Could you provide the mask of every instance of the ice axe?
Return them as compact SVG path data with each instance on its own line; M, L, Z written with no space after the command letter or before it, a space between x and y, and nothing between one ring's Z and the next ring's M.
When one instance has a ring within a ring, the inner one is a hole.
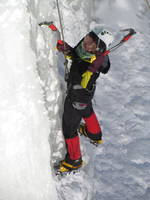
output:
M115 50L121 46L127 41L135 34L136 34L136 31L132 28L127 28L129 29L124 29L120 31L124 32L128 31L128 34L124 36L122 40L117 44L104 52L103 55L105 56L109 54L111 52Z

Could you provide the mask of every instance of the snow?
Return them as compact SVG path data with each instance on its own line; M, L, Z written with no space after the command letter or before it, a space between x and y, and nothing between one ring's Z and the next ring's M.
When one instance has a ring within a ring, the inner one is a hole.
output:
M97 82L97 87L93 105L102 127L104 144L96 148L81 136L81 149L85 164L79 173L69 175L60 179L54 175L53 168L54 162L61 160L65 154L65 147L61 127L61 119L66 86L64 80L64 58L55 48L57 40L60 36L51 32L48 28L38 28L38 23L44 20L53 21L59 27L58 13L56 7L56 1L24 0L1 0L0 5L0 63L1 67L0 80L0 194L0 200L46 200L50 199L95 200L150 200L150 123L150 106L149 99L150 93L149 68L150 22L149 24L150 11L145 1L139 0L97 0L93 1L87 0L66 0L60 1L61 13L63 19L65 40L73 46L95 25L103 24L112 29L117 39L121 37L120 29L133 27L138 33L124 45L110 55L112 65L108 75L102 75Z
M31 35L30 34L31 27L30 20L30 14L27 9L25 2L15 1L6 1L0 3L0 9L6 8L4 13L4 9L0 20L2 29L1 28L0 53L0 61L1 69L0 78L1 82L0 87L0 119L1 123L0 130L0 161L1 165L0 172L0 199L15 199L13 200L22 199L46 199L50 196L54 199L56 199L56 191L50 170L50 149L48 140L49 136L49 121L47 116L47 112L44 106L43 93L40 83L40 79L38 73L37 74L36 57L35 52L31 49L30 40Z

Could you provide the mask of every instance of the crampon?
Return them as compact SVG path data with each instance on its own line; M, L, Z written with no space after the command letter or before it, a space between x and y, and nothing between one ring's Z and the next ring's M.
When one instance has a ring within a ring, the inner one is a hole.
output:
M88 135L85 124L83 123L81 123L78 129L79 134L82 136L84 136L89 139L90 143L94 145L94 146L98 146L99 144L103 144L103 140L102 139L98 140L94 140L88 137Z

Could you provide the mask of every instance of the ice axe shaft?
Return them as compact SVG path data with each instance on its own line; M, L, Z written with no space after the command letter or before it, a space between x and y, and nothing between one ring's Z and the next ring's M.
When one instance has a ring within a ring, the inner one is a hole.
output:
M128 31L128 34L123 37L123 38L119 43L112 47L108 50L107 50L102 54L105 56L109 54L111 52L115 50L121 46L122 44L123 46L123 43L127 41L135 34L136 34L136 31L134 29L130 28L128 29L124 29L120 31L124 32Z
M120 30L123 32L126 31L130 32L125 36L124 37L122 40L124 42L131 38L134 34L136 34L135 30L131 28L127 29Z

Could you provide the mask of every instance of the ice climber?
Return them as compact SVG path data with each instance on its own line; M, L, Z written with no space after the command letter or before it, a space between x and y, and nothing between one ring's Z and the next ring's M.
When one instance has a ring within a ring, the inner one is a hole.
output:
M91 139L94 143L101 144L102 142L102 132L100 124L93 109L92 102L96 87L96 81L100 74L101 73L106 74L110 67L110 61L108 55L104 57L103 53L107 50L109 45L113 42L113 36L111 32L102 29L97 27L86 35L77 45L73 48L65 42L59 40L57 43L57 47L58 51L62 52L66 57L72 60L69 76L67 82L67 94L64 105L64 110L62 122L62 127L63 133L65 140L66 145L67 153L63 161L59 162L58 171L61 172L65 172L75 170L81 167L83 163L82 156L80 148L80 142L78 134L78 130L82 134ZM84 120L85 124L83 125L80 124L82 119Z

